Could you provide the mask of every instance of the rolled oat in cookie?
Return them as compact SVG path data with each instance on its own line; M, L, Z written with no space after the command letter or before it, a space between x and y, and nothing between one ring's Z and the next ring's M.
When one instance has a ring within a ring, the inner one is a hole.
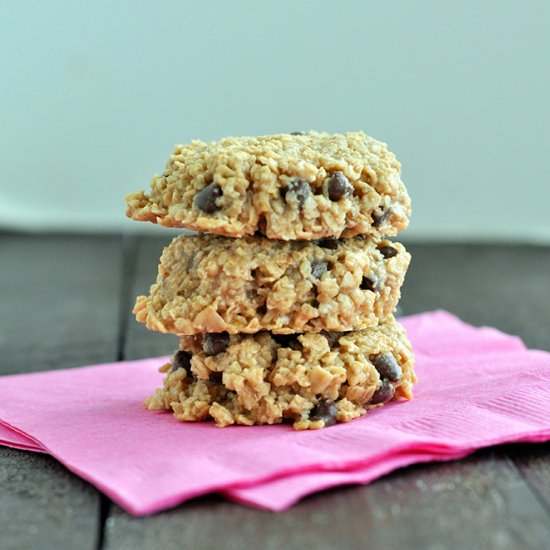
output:
M351 239L310 241L277 241L259 237L235 239L208 235L176 237L162 254L156 283L152 285L149 296L138 296L134 311L138 320L152 330L183 335L207 332L232 334L257 332L266 330L281 333L360 330L377 324L393 312L400 297L400 289L411 257L401 244L378 239L357 237Z
M265 331L252 335L238 335L222 336L228 343L215 354L205 351L205 335L183 336L180 340L180 349L172 361L160 369L166 374L163 386L145 404L150 409L170 409L178 420L187 421L213 420L221 427L233 424L249 425L291 422L295 429L316 429L351 420L365 414L369 409L381 406L391 400L412 397L412 386L416 380L411 346L401 325L391 316L378 326L359 331L312 333L298 335L276 335ZM185 361L177 356L183 352ZM190 369L187 361L190 356Z
M305 133L297 133L255 137L231 137L210 143L195 141L188 145L178 145L170 157L163 174L153 176L149 193L142 191L128 195L126 216L139 221L148 221L170 227L179 227L233 237L242 237L259 232L271 239L294 240L312 240L327 237L350 237L358 235L390 236L407 227L410 213L410 199L400 177L400 164L384 144L358 131L332 135L312 131Z

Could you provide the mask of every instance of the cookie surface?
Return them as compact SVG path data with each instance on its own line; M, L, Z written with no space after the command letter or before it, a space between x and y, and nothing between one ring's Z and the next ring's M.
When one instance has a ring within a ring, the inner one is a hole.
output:
M382 325L361 331L342 333L332 332L282 336L264 332L253 335L201 335L180 337L180 348L171 361L160 369L166 373L163 386L145 404L150 409L172 410L176 418L183 421L199 421L213 419L220 428L232 424L248 425L292 422L295 429L317 429L339 422L346 422L365 414L368 409L381 406L391 400L412 397L412 386L416 380L411 346L401 325L390 316Z
M325 133L309 132L302 135L281 134L272 136L227 138L211 143L195 141L188 145L175 147L163 174L154 176L149 194L142 191L128 195L126 215L134 220L151 222L170 227L179 227L233 237L247 236L258 232L272 239L293 240L308 240L326 237L351 237L357 235L375 235L390 236L407 227L410 213L410 199L400 177L400 164L384 144L360 132L331 135Z
M149 296L138 296L134 310L137 320L156 331L186 335L206 332L255 333L264 330L280 333L359 330L376 324L394 311L400 296L400 290L410 259L403 245L387 241L358 237L343 240L297 241L286 242L257 237L237 239L208 235L176 237L162 254L156 283L151 287Z

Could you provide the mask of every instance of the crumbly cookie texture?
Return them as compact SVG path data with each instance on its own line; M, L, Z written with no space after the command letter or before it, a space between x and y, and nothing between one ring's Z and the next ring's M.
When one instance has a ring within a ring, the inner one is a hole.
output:
M309 240L327 237L351 237L357 235L375 235L390 236L407 227L410 213L410 199L400 177L400 164L384 144L360 132L331 135L314 131L299 135L283 134L270 136L229 138L210 143L195 140L189 145L178 145L171 156L162 175L154 175L149 194L142 191L128 195L126 216L136 220L241 238L259 232L271 239L294 240Z
M134 309L137 319L153 330L184 335L207 332L254 333L265 330L281 333L358 330L375 325L394 311L400 296L400 290L410 258L403 245L384 240L356 237L352 239L312 241L277 241L259 237L236 239L206 235L176 237L162 254L157 281L151 288L149 296L139 296Z
M316 429L351 420L365 414L368 409L379 407L393 399L412 398L412 386L416 380L411 346L401 325L391 317L378 326L361 331L344 333L330 332L295 335L276 335L266 332L250 335L207 334L181 337L179 351L160 370L166 374L163 387L145 402L148 409L165 409L173 411L176 418L183 421L199 421L213 419L219 427L235 424L247 425L292 422L295 429Z

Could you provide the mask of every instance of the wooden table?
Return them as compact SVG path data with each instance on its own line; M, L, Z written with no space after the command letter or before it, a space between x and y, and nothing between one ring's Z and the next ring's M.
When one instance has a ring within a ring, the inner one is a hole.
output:
M0 448L0 549L194 549L297 548L388 549L398 548L449 549L457 548L550 549L550 445L535 445L513 445L486 450L457 462L407 467L364 487L339 488L309 497L287 512L276 514L250 509L213 496L195 500L150 518L132 518L92 487L47 456ZM161 248L169 241L164 231L160 237L86 236L49 235L39 236L0 234L0 374L21 373L171 353L177 346L176 338L148 332L130 315L133 298L153 281ZM529 346L550 350L550 248L526 246L410 244L413 261L403 293L402 306L407 314L443 307L474 324L488 324L521 336Z

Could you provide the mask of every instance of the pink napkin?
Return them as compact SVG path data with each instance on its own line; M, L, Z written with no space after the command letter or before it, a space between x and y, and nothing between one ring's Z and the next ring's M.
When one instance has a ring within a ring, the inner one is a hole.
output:
M45 452L41 445L35 442L23 434L3 424L0 424L0 445L7 446L23 450L28 450L38 452Z
M419 379L413 402L394 402L350 423L319 431L295 432L290 426L230 427L221 430L210 424L179 423L168 412L149 412L141 408L142 401L162 382L156 369L166 358L142 360L0 378L0 443L19 448L50 453L70 469L95 485L135 516L149 514L208 492L221 492L229 498L258 507L282 511L307 494L340 484L367 483L397 468L413 463L456 459L484 446L513 441L542 441L550 439L550 353L526 349L520 340L491 328L475 328L443 311L402 318L415 349Z

